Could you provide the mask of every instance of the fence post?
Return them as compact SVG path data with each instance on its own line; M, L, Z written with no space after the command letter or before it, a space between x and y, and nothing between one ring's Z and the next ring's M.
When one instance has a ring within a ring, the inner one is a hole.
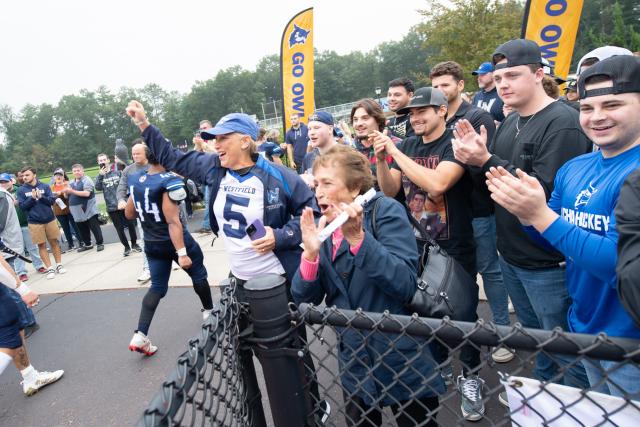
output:
M285 278L275 274L269 274L264 276L247 281L244 286L247 300L250 306L250 316L254 330L254 351L262 366L274 424L279 427L301 427L309 424L310 400L305 389L305 375L301 349L295 349L294 343L296 334L291 324Z
M249 331L250 322L245 313L241 310L238 317L238 331L240 340L240 344L238 350L238 356L242 367L241 374L246 390L246 397L248 409L250 416L251 426L256 427L266 427L267 425L263 407L262 408L261 394L253 361L253 354L251 349L243 339ZM234 284L234 297L238 304L246 303L238 284ZM228 278L221 281L219 285L222 294L226 286L232 286L232 283L235 279Z

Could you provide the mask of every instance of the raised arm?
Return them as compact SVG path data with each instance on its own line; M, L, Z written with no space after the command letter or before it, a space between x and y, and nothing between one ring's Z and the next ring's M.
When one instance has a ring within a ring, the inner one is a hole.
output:
M138 127L146 144L149 148L151 152L165 169L173 171L198 183L204 184L208 184L207 177L211 176L210 172L212 169L220 166L219 160L217 154L192 151L185 153L173 147L170 141L164 137L158 128L150 124L143 107L138 101L130 101L126 109L127 113Z

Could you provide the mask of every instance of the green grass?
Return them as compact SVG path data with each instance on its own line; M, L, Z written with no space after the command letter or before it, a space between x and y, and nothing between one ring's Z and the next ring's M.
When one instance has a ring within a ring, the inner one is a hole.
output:
M99 166L89 168L85 168L85 175L89 176L95 183L96 178L99 174ZM50 182L52 175L44 175L40 176L39 174L38 178L41 182L48 183ZM72 180L74 179L73 174L70 170L68 171L64 171L66 172L69 179Z

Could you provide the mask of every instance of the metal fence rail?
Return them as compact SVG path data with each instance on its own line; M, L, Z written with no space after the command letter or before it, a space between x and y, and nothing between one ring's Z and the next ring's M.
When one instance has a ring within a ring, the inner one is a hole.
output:
M298 307L287 304L283 278L278 282L263 280L237 287L232 282L222 293L220 308L204 326L201 336L189 342L189 350L179 358L178 364L144 413L138 425L292 426L315 425L340 426L398 425L402 426L465 425L471 417L477 420L476 425L555 426L635 426L640 424L640 396L637 385L628 380L640 372L640 341L598 336L526 329L517 324L512 327L497 326L480 320L475 323L336 309L303 304ZM476 378L482 397L483 413L462 412L463 394L470 390L456 383L464 367L467 378ZM560 384L569 371L584 364L594 366L601 379L579 388ZM535 361L542 355L558 365L557 374L545 382L534 378ZM251 354L260 361L264 375L259 381L269 400L269 411L263 410ZM491 356L492 349L499 347L513 349L516 357L507 363L496 363ZM461 359L463 348L479 350L480 360L472 366L463 366ZM273 423L265 421L264 412L271 412ZM507 405L498 402L500 392Z
M349 420L347 402L363 390L345 388L345 377L349 376L350 366L339 362L342 343L339 336L354 331L362 338L362 347L367 347L374 360L368 361L366 376L373 377L377 369L386 368L385 359L394 352L394 347L402 337L411 337L416 348L433 347L436 343L447 347L449 356L432 371L419 372L423 377L422 385L433 383L433 374L442 373L450 365L457 374L463 369L458 355L462 347L469 344L481 351L481 363L473 369L485 381L482 394L485 411L478 425L505 425L528 426L538 425L615 426L639 425L640 419L640 394L628 393L621 384L612 384L623 397L614 397L594 392L591 388L579 389L533 380L532 368L537 355L544 353L560 364L557 356L562 354L572 356L575 363L603 360L615 361L610 369L600 371L605 381L610 374L626 366L640 367L640 341L634 340L568 333L560 330L548 331L524 329L518 324L512 327L497 326L480 320L475 323L394 315L345 310L301 304L294 314L310 329L308 347L316 366L314 375L319 381L321 398L328 400L332 407L331 416L327 425L377 425L361 420ZM461 392L454 383L447 385L446 391L440 394L438 407L432 414L432 421L444 426L465 424L461 411ZM503 346L516 350L515 360L505 364L494 363L489 348ZM387 336L387 349L377 354L370 348L376 337ZM392 411L383 409L381 425L396 425L397 420ZM396 371L394 382L377 385L380 391L390 390L401 381L403 372ZM382 395L376 395L366 407L389 408ZM498 394L507 390L509 402L508 408L498 402ZM569 366L561 366L554 380L559 382ZM425 417L410 425L429 425L430 419ZM407 354L405 366L409 369L415 361ZM351 354L358 354L362 348L353 348ZM419 395L420 389L412 389L414 396ZM399 402L395 405L406 406L407 402Z

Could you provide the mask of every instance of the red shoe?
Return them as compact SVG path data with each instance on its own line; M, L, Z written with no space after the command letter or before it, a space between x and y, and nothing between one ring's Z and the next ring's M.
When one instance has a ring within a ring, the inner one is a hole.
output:
M43 266L43 267L38 268L37 271L38 273L43 274L47 273L48 271L48 269Z
M19 277L20 281L25 282L29 280L27 279L29 279L27 274L23 274L19 275Z

